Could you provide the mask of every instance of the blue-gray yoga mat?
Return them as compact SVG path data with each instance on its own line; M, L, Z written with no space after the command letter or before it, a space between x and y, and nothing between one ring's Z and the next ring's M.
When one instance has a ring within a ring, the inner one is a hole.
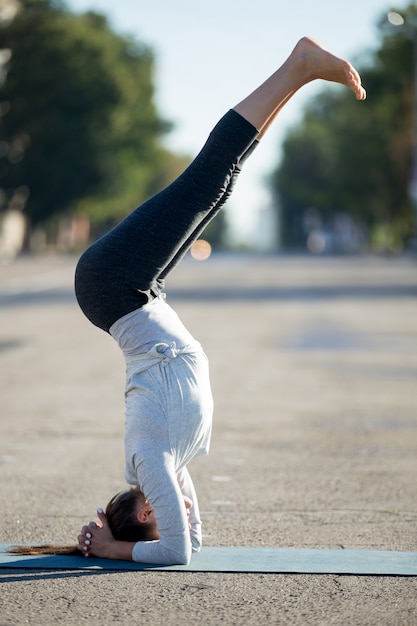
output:
M0 544L0 568L110 570L153 570L201 572L283 573L334 574L417 576L417 553L407 552L336 549L268 548L260 547L204 547L200 553L193 555L189 566L158 566L139 563L73 556L18 556L5 552L10 548L10 544Z

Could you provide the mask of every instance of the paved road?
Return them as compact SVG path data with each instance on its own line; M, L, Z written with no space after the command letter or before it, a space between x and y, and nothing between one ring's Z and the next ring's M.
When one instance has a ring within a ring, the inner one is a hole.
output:
M191 469L200 496L206 545L288 546L320 548L362 548L380 550L417 550L416 474L417 470L417 264L415 258L255 258L243 257L215 257L203 264L186 259L169 282L168 298L209 354L216 408L211 454L195 462ZM123 361L110 337L92 327L79 312L72 293L73 257L21 258L12 265L0 266L0 454L1 492L0 541L72 543L81 525L123 485ZM299 625L417 625L417 582L415 578L293 575L71 572L0 570L0 625L28 624L114 624Z

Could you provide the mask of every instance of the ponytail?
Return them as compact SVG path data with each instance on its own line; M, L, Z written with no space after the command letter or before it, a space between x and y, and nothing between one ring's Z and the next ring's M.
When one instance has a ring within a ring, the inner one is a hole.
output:
M154 538L151 533L151 530L148 524L138 522L135 516L135 512L139 499L143 495L138 487L133 487L118 494L111 499L106 508L106 513L108 524L113 536L116 540L133 542L150 540ZM82 552L75 546L41 545L30 546L20 545L10 546L8 553L23 556L59 555L64 556L84 556Z
M10 546L10 548L7 553L22 556L30 556L53 555L76 556L83 555L76 546L67 546L45 545L30 546L20 545Z

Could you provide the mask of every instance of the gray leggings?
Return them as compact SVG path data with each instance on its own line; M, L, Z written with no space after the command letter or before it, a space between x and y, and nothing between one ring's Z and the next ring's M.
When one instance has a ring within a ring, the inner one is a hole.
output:
M142 204L120 223L85 251L78 262L75 278L75 292L80 307L91 322L106 331L120 318L150 301L160 293L164 286L164 279L181 259L206 226L222 207L230 194L242 164L258 143L256 139L258 131L234 110L230 110L216 125L203 148L184 173L166 188Z

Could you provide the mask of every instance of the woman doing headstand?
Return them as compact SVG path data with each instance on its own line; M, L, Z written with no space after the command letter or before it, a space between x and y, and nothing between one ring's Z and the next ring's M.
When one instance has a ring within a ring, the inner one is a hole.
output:
M313 40L305 38L298 43L285 63L269 78L218 122L200 153L180 177L165 189L144 203L82 255L76 270L76 295L81 308L92 323L111 334L122 349L126 362L126 428L125 433L126 481L134 487L112 498L105 512L98 510L99 524L92 522L83 528L78 538L78 548L83 554L114 559L125 559L157 564L188 564L193 550L199 550L201 545L201 525L197 498L187 466L191 459L208 451L213 410L207 359L200 345L185 328L163 297L164 280L226 201L242 166L283 106L304 85L315 79L337 82L350 87L359 101L367 97L357 72L348 62L329 53Z

